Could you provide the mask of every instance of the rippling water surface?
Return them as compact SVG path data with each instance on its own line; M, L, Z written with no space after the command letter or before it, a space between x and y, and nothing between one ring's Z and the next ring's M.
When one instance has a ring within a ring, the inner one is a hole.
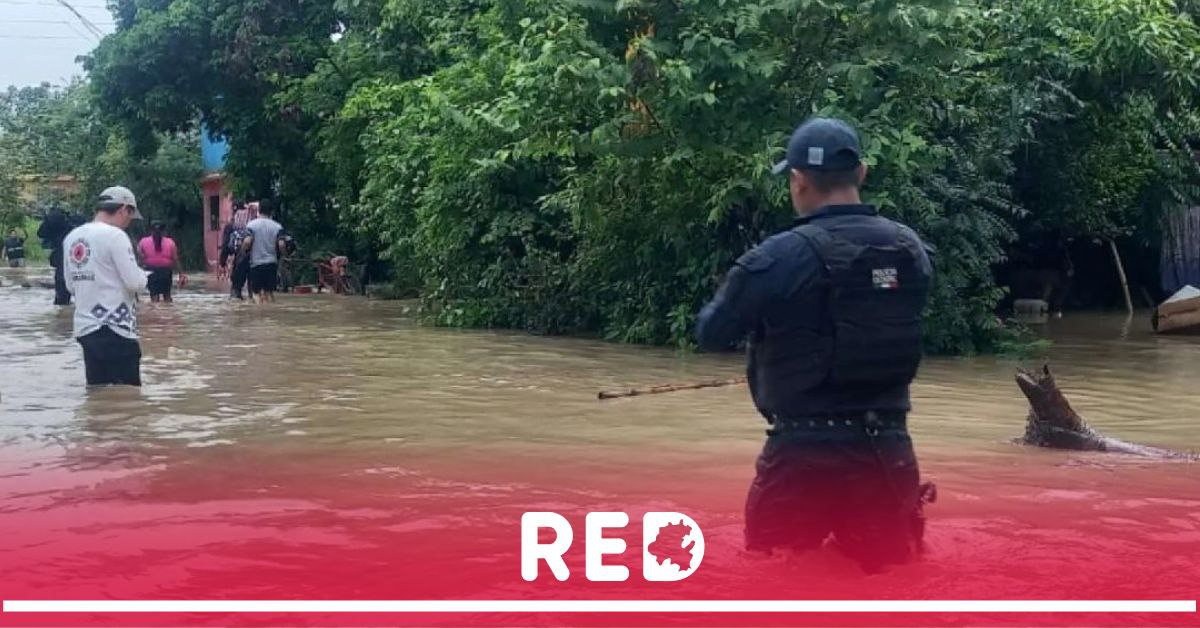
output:
M324 597L520 596L527 591L513 559L521 510L681 510L702 521L710 548L704 569L721 578L695 579L691 595L720 596L727 587L759 587L767 597L983 597L991 590L1013 597L1195 596L1200 552L1200 465L1027 448L1008 442L1022 430L1026 404L1013 382L1014 361L994 358L928 359L915 386L912 431L924 473L940 483L941 501L930 509L929 555L885 576L864 577L832 551L765 561L739 554L740 509L764 428L741 386L600 403L597 390L741 374L739 356L679 355L669 350L490 331L453 331L414 325L401 304L326 296L284 297L268 308L229 302L217 293L185 292L172 304L142 306L143 388L84 391L81 353L70 337L70 310L52 307L48 290L0 287L0 564L8 563L7 598ZM1200 341L1152 335L1146 318L1081 314L1050 322L1050 358L1073 406L1098 429L1127 440L1177 449L1200 450ZM427 561L448 557L470 566L453 577L422 572ZM428 546L460 532L470 536L461 548ZM489 556L471 544L501 548Z

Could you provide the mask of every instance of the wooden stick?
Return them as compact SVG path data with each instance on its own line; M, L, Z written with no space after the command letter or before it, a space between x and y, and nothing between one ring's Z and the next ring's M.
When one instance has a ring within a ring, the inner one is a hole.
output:
M1130 292L1126 276L1120 256L1114 240L1110 238L1108 241L1111 253L1113 257L1121 284L1127 311L1132 313L1134 310Z
M687 390L738 385L746 382L746 377L738 377L738 378L674 384L661 384L643 388L638 388L621 391L601 391L598 395L599 400L622 398Z

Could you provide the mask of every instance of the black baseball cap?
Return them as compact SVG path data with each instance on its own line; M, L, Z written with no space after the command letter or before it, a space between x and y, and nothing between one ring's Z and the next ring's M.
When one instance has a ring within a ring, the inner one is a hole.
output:
M771 171L775 174L781 174L791 170L839 171L852 170L861 164L861 147L857 133L845 121L829 118L814 118L805 122L794 131L787 146L786 159L776 164Z

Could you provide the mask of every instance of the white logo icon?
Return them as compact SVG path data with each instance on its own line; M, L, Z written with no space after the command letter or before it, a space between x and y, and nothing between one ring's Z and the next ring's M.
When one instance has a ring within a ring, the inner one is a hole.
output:
M647 581L666 582L679 581L694 573L702 561L705 548L705 540L698 524L685 514L670 512L648 512L643 519L643 576Z
M705 544L699 525L689 516L675 512L647 512L642 521L643 578L652 582L672 582L682 580L695 572L703 559ZM573 543L575 536L569 521L560 514L552 512L525 512L521 521L521 573L524 580L532 582L539 578L539 563L545 563L556 580L566 581L571 573L563 557ZM585 517L584 546L585 577L591 582L621 582L629 579L629 569L621 564L605 564L605 556L624 554L628 549L625 540L614 536L605 536L605 530L626 528L630 521L628 514L621 512L591 512ZM544 543L539 537L542 530L553 531L554 539Z

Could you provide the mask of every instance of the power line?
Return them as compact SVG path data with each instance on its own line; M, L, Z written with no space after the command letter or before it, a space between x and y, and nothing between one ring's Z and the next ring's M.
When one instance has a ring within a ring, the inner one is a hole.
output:
M11 23L25 23L48 24L59 24L71 26L71 22L64 20L34 19L15 18L10 18L4 21ZM115 25L111 22L96 22L97 24L108 25Z
M71 24L64 19L48 19L26 18L7 18L5 22L25 24ZM95 24L104 24L109 25L114 23L111 22L98 22Z
M0 39L20 39L27 40L50 39L57 39L61 40L70 39L79 39L93 43L93 37L81 30L70 22L64 21L58 21L76 36L72 37L57 35L18 34L0 34Z
M75 25L69 22L64 21L63 23L67 26L67 28L77 35L80 38L87 41L90 41L90 38Z
M0 0L0 4L7 5L23 5L46 6L54 6L46 2L27 0ZM109 8L106 5L85 3L77 3L73 5L79 8L98 9L102 9L106 10Z
M107 11L109 10L109 5L105 4L83 3L82 4L76 3L72 3L72 6L94 9L103 9ZM54 0L42 0L42 4L49 6L54 6Z
M104 38L105 33L89 20L86 18L73 6L65 0L56 0L56 2L66 8L77 17L84 27L92 33L96 37L98 41Z
M28 35L22 35L0 34L0 39L11 39L34 40L64 40L75 39L78 37L62 36Z

